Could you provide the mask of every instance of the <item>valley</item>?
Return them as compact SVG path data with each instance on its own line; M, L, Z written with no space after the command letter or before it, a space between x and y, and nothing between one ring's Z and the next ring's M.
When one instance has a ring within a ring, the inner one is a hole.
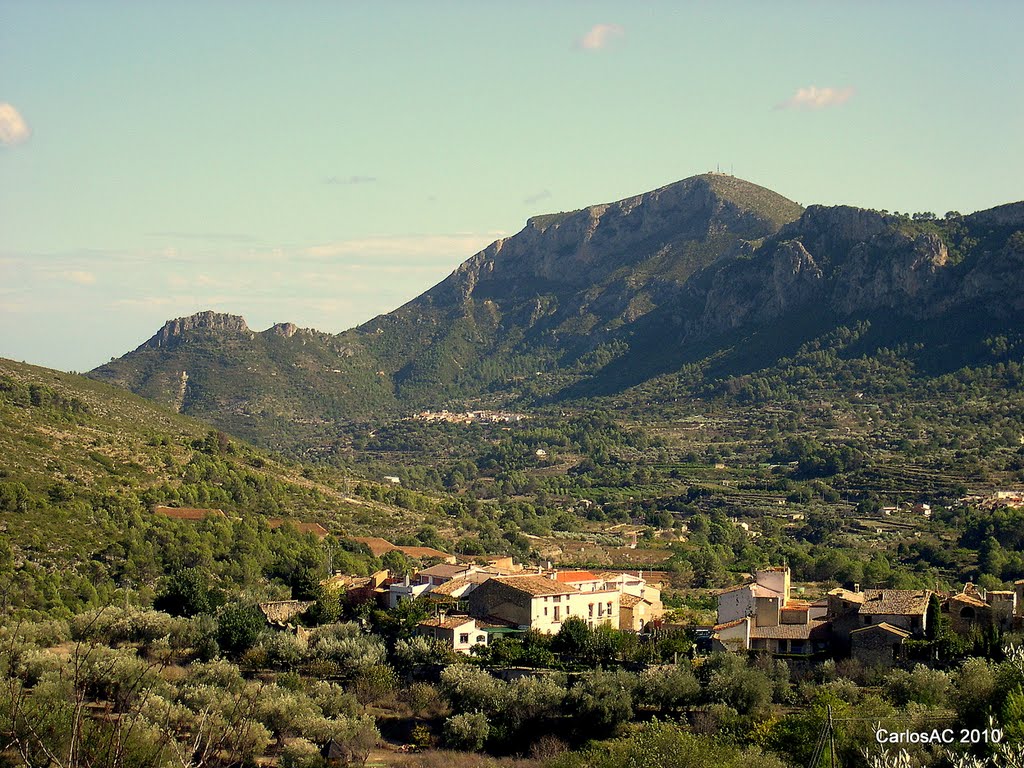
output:
M254 332L241 317L211 311L172 320L135 351L81 376L0 360L0 575L9 693L1 725L24 756L67 738L40 735L89 709L118 712L118 719L87 718L92 736L72 733L74 743L105 765L113 742L135 743L118 723L145 723L156 752L123 764L165 764L192 738L207 764L321 765L332 748L341 764L575 766L624 766L642 748L707 755L685 765L803 766L829 706L860 723L874 717L974 724L982 711L1019 735L1020 613L1012 607L1006 620L954 619L941 612L962 604L986 617L1024 581L1024 363L1019 308L1024 219L1022 204L941 218L797 204L734 177L711 173L617 202L529 220L525 229L472 257L443 282L396 310L336 336L283 323ZM784 566L787 580L779 608L835 635L787 644L734 646L736 621L720 601ZM864 662L832 597L916 594L932 629L892 630L902 646L881 664ZM483 600L519 584L521 593L560 601L543 629ZM850 764L864 766L865 733L850 725L832 751ZM37 681L64 685L79 710L51 709L58 698ZM586 611L586 589L617 596L589 603L590 621L568 621L569 607ZM67 664L96 667L90 684L74 689ZM993 679L983 702L970 704L975 675ZM648 619L636 621L644 587L658 592ZM120 693L144 680L160 701ZM215 732L201 725L211 706L221 712ZM946 758L923 750L914 758L934 766ZM158 724L177 712L177 731Z

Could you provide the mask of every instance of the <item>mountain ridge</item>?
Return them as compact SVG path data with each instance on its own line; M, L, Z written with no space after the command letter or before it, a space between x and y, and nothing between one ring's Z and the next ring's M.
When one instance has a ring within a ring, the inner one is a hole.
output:
M241 317L207 312L171 321L137 350L89 374L165 401L178 394L187 373L189 390L180 407L260 443L286 422L309 426L294 442L323 440L341 424L407 413L417 408L460 404L475 398L552 401L638 385L649 375L665 375L745 328L756 336L799 316L815 317L806 330L886 314L909 321L940 318L975 302L984 321L971 334L1010 322L1024 294L1024 203L1011 203L964 216L908 216L847 206L801 206L765 188L723 174L703 174L621 200L528 219L522 231L488 245L419 297L340 334L326 334L284 322L254 333ZM963 360L968 360L984 339L965 336ZM761 351L750 349L749 360L763 362Z

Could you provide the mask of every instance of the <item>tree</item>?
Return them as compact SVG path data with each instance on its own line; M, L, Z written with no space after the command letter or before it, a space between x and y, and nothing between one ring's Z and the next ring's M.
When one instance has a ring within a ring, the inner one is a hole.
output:
M566 619L553 639L551 645L552 651L559 653L571 659L578 659L589 658L593 651L593 632L582 618L577 616L571 616Z
M185 568L172 575L165 589L154 602L155 609L179 616L193 616L200 613L210 613L223 602L223 596L211 589L207 575L199 568Z
M255 606L232 603L222 607L217 616L218 625L217 640L220 649L229 655L236 658L254 645L265 623L263 616Z
M412 573L415 568L410 558L404 553L396 548L385 553L381 559L382 566L391 572L395 576L399 577Z

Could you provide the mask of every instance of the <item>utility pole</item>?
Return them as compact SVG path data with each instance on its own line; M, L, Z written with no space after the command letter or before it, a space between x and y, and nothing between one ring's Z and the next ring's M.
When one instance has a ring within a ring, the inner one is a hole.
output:
M809 763L807 768L820 768L820 762L827 743L830 752L829 759L830 768L836 768L835 733L832 708L830 704L827 708L827 718L820 733Z

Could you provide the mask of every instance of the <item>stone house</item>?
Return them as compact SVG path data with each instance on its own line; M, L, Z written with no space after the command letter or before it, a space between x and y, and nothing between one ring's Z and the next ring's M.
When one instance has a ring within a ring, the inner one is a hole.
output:
M884 622L859 627L850 632L851 656L867 666L891 666L903 657L904 643L912 635L908 630Z

